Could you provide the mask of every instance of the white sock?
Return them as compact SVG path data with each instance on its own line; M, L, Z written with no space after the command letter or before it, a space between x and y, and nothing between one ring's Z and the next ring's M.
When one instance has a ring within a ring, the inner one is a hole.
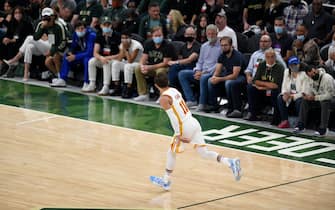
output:
M163 181L166 183L168 183L170 179L170 174L172 173L166 172L165 171L165 175L163 177Z
M230 161L229 163L230 158L227 158L222 156L220 160L220 163L222 163L230 167Z

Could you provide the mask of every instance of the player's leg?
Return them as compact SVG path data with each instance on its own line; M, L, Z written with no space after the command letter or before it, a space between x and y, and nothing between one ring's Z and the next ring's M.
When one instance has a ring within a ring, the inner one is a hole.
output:
M165 189L165 190L169 190L171 187L171 182L170 177L172 172L173 172L176 162L176 153L171 150L171 148L170 147L167 153L166 168L165 173L163 177L151 176L150 177L150 181L155 184Z

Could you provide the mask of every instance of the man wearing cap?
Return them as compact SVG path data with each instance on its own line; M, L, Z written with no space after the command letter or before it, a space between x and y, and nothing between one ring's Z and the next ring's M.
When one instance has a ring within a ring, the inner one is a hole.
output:
M121 35L117 32L112 29L112 21L110 17L105 16L100 19L101 24L100 26L102 31L98 33L94 46L93 59L92 57L89 61L88 69L89 83L86 87L83 87L82 91L87 92L94 92L96 88L96 81L97 67L102 68L103 70L103 87L98 94L101 95L107 95L109 91L111 76L112 65L115 59L117 59L119 51L119 46L121 42Z
M222 8L221 11L218 13L217 14L215 20L215 24L218 28L219 31L217 36L219 37L217 38L221 38L225 36L229 37L232 39L233 47L236 50L238 50L237 39L236 34L234 30L228 26L227 25L227 19L225 11Z
M303 100L302 100L299 114L299 118L298 123L294 131L296 133L300 133L304 131L309 115L309 111L312 109L320 109L320 123L319 127L314 134L317 136L324 136L327 134L327 130L330 114L329 109L331 105L331 100L335 95L335 82L331 75L325 72L324 68L317 68L313 66L308 66L305 71L308 77L309 77L307 86L304 90L303 95Z
M299 114L303 91L306 87L308 79L306 74L303 69L305 64L300 62L299 58L295 56L291 56L288 60L289 69L285 69L283 79L282 85L282 89L277 101L280 114L281 122L278 126L278 128L289 128L290 124L288 120L288 114L289 110L294 110L297 115Z
M13 58L5 62L10 66L17 65L21 57L24 57L24 61L25 65L24 70L24 76L23 80L27 81L29 77L29 71L30 65L32 61L32 56L35 55L39 56L44 55L46 56L46 60L50 57L55 57L55 56L60 58L60 54L63 53L66 47L67 40L65 28L56 20L57 18L54 12L51 8L44 8L42 11L42 21L37 25L36 30L33 36L28 36L19 50L18 54Z

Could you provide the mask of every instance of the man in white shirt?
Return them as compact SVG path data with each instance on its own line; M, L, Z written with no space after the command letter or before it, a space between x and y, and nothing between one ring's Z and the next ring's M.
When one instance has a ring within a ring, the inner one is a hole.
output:
M218 36L219 39L225 36L227 36L231 38L233 42L233 46L235 50L238 50L238 47L236 34L234 30L228 26L227 25L227 19L225 11L223 9L218 13L217 14L215 20L215 24L218 28L219 31L217 36Z

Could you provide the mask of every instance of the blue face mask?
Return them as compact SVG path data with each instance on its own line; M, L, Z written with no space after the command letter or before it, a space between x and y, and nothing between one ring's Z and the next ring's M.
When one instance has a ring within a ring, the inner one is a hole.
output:
M297 35L297 39L301 41L302 43L304 41L305 37L304 35Z
M159 44L162 43L163 39L163 37L161 36L159 37L153 37L153 41L155 44Z
M76 30L76 35L80 38L84 37L86 32L84 31L81 32L77 31Z
M111 33L112 31L112 29L108 27L103 27L102 29L103 33Z
M282 34L284 31L283 27L275 26L274 29L275 33L278 34Z

